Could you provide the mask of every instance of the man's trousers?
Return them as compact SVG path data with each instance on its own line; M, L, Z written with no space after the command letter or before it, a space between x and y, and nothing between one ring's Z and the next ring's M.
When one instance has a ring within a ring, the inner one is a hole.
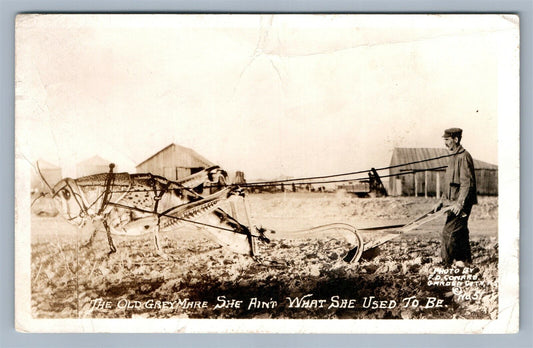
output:
M470 209L468 209L468 213L465 217L462 211L458 217L452 213L448 213L446 223L441 234L441 252L442 262L447 265L451 265L454 260L461 261L468 263L472 262L469 238L468 221L470 213Z

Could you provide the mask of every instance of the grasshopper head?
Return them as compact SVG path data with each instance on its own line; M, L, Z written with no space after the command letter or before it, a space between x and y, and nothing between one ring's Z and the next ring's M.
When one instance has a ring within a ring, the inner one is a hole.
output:
M84 203L83 194L76 181L70 178L65 178L58 182L53 188L52 196L57 209L64 218L71 223L77 225L82 226L85 221L86 210Z

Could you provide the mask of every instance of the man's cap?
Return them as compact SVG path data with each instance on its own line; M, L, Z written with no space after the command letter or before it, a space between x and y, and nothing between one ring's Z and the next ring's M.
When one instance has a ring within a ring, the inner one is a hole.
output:
M441 137L446 138L462 137L462 129L458 128L449 128L444 131L444 135Z

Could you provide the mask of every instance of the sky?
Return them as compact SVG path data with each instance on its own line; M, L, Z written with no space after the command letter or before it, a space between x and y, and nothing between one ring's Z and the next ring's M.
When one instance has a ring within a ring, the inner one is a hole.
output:
M16 156L32 162L42 159L62 167L65 176L75 176L75 164L95 155L116 163L120 171L135 172L135 166L171 143L189 147L230 172L244 171L247 179L326 175L389 165L393 147L443 147L442 133L446 127L463 128L463 144L475 159L498 164L498 121L503 122L514 111L504 107L509 87L502 83L502 75L519 72L509 61L517 63L518 49L509 52L507 44L518 38L518 19L512 16L480 15L476 16L406 15L357 16L349 15L18 15L16 25Z

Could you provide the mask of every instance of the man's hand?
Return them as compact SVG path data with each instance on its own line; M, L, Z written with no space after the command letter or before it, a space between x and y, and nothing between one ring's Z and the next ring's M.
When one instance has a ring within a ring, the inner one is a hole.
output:
M451 212L457 216L458 216L461 211L463 207L458 203L455 203L451 208Z
M443 203L444 202L440 201L434 205L432 209L433 212L437 212L443 207Z

